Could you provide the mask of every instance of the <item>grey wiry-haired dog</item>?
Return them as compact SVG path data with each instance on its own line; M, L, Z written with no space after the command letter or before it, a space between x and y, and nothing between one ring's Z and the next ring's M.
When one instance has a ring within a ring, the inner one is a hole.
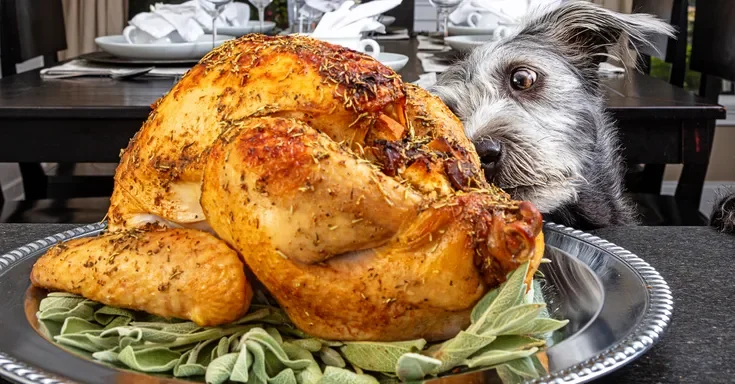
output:
M533 201L549 220L580 228L587 228L634 223L633 211L622 195L623 169L615 127L604 111L604 104L598 82L598 64L610 57L616 57L633 71L636 53L629 43L643 44L651 34L671 35L673 31L669 25L646 14L619 14L585 2L573 2L527 20L514 36L476 48L465 60L446 71L431 90L441 98L464 123L466 133L476 146L488 179L511 194L514 198Z

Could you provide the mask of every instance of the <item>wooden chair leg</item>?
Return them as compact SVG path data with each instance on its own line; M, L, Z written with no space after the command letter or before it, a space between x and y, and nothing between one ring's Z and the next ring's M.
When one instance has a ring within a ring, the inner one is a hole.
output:
M32 200L43 199L47 197L47 192L48 184L47 177L40 163L19 163L20 172L22 178L25 197L26 200Z
M646 164L644 169L640 178L639 189L641 193L660 194L665 170L665 164Z

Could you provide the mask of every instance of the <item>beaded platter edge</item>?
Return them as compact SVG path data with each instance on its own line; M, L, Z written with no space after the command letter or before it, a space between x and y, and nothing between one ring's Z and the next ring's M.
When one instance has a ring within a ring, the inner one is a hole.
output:
M669 286L660 274L644 260L627 250L599 237L561 225L547 222L545 228L600 248L629 265L640 274L649 288L650 302L641 322L635 330L621 341L594 357L568 368L528 382L535 384L560 384L583 383L601 376L626 364L643 354L656 343L669 323L673 309L673 298ZM0 256L0 275L21 261L60 242L75 238L99 233L106 228L106 223L96 223L55 234L20 247ZM67 379L45 372L41 369L18 361L0 350L0 375L22 383L34 384L38 383L45 384L70 383Z

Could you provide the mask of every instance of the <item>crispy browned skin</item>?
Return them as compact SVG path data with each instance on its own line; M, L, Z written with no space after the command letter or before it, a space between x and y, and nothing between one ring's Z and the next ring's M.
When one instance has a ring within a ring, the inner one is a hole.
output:
M530 203L511 201L508 195L485 182L479 159L460 122L440 100L419 88L407 85L392 71L366 55L304 37L272 37L250 35L217 48L197 65L160 102L122 155L108 217L111 231L139 228L186 226L210 230L240 252L246 263L283 306L296 325L315 336L344 340L398 340L422 337L433 340L451 337L469 322L468 313L477 301L523 261L532 260L530 279L544 253L540 214Z
M235 321L247 311L252 297L252 291L243 272L244 266L236 253L220 240L205 232L185 229L172 229L165 231L148 232L130 231L68 241L51 249L35 263L31 275L32 285L46 289L75 293L110 306L139 310L169 318L178 318L191 320L202 326L213 326Z
M116 184L108 217L111 230L141 226L157 217L183 225L205 221L199 204L201 173L201 155L230 123L254 116L286 116L298 118L337 141L348 141L356 146L363 144L368 130L383 112L403 116L398 110L403 104L404 95L401 82L394 72L366 55L304 37L271 37L259 35L251 35L226 43L208 55L153 106L154 110L124 152L115 177Z
M532 260L534 272L543 252L540 214L531 204L512 202L504 192L493 188L468 192L455 192L440 201L416 200L414 191L394 181L299 121L279 118L258 118L233 128L220 138L210 150L203 183L202 204L209 223L222 238L241 252L250 268L276 298L299 328L318 337L343 340L400 340L422 337L433 340L451 337L468 324L468 312L488 289L504 281L505 275L525 261ZM377 226L392 236L369 248L364 245L375 232ZM306 259L304 255L318 248L319 259ZM406 214L396 215L403 207L411 208ZM372 200L363 209L366 195ZM323 191L332 189L332 199ZM297 204L293 210L286 209L292 203Z

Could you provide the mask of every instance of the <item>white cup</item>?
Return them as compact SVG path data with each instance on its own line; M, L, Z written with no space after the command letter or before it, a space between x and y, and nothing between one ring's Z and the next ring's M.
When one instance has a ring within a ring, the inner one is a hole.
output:
M184 40L176 30L163 37L157 39L153 36L144 31L141 30L134 26L127 26L123 31L123 35L128 44L153 44L176 43L184 42Z
M493 32L493 39L500 39L504 38L508 36L515 31L519 24L515 23L499 22L497 28Z
M377 58L380 52L380 46L375 40L369 39L362 39L358 36L352 37L315 37L310 34L303 34L313 38L333 44L340 45L353 50L365 53L375 58ZM365 50L367 47L371 47L370 51Z
M472 12L468 15L467 19L467 23L470 27L475 28L481 28L492 29L497 28L499 22L497 16L491 13Z

